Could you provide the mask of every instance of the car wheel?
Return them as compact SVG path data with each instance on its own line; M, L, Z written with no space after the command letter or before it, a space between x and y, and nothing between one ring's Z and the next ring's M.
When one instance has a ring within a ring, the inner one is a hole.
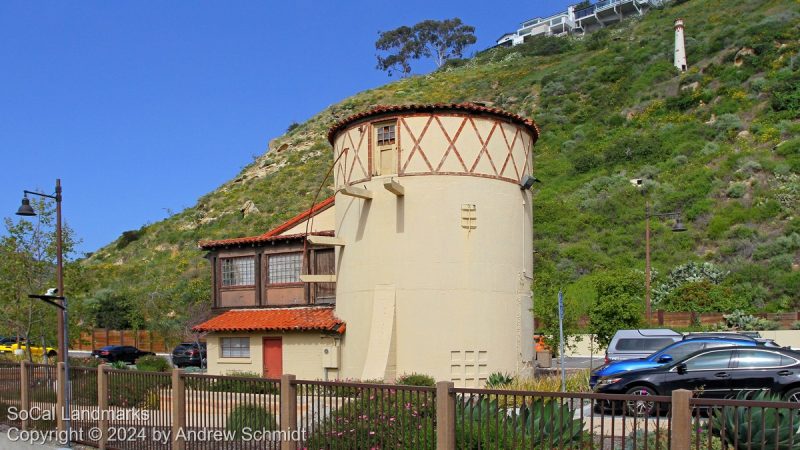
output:
M656 408L655 402L645 400L644 397L654 396L657 394L653 389L646 386L637 386L630 389L626 392L627 395L642 396L643 400L630 400L625 402L626 414L631 416L644 417L653 415Z
M800 387L795 387L795 388L788 390L784 395L784 399L788 402L800 403Z

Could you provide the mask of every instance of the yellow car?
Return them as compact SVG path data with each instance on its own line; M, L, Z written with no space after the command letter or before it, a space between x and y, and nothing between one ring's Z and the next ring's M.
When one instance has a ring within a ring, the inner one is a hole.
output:
M23 341L20 342L0 343L0 353L8 353L15 354L17 350L23 350L27 355L28 345ZM48 357L55 357L58 351L54 348L48 347L43 348L39 346L32 345L30 347L30 351L33 357L41 357L45 352Z

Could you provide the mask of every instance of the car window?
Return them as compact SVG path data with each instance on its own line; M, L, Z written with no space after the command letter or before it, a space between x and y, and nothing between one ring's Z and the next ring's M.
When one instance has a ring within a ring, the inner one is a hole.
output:
M785 362L785 359L792 359L781 355L781 354L757 350L738 350L737 364L736 367L742 369L764 368L779 367L791 364L790 362Z
M619 339L615 347L616 351L634 351L653 352L673 343L674 341L668 338L624 338Z
M732 355L732 350L725 351L716 351L702 354L694 357L686 361L687 370L698 370L727 369Z
M684 343L677 344L661 352L662 355L665 354L672 356L673 360L677 361L684 358L690 354L703 349L703 343L699 342L690 342Z

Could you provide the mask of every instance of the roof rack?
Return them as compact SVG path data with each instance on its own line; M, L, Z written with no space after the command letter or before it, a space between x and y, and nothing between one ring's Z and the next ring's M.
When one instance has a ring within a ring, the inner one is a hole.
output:
M688 333L684 334L683 339L694 338L700 338L723 339L734 339L747 341L751 341L755 342L757 340L750 336L743 334L735 332L697 332L695 333Z

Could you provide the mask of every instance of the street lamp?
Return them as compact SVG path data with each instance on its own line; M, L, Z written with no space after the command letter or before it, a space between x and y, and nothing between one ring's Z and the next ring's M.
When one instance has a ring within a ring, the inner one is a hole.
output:
M60 309L59 319L63 321L63 335L59 336L66 342L68 338L68 313L67 298L64 296L55 295L59 292L58 289L49 289L45 295L28 294L29 298L41 300L50 305ZM70 371L68 358L64 358L64 368L65 372L64 379L64 397L65 401L63 414L66 437L66 447L71 449L71 394Z
M16 214L22 216L36 216L36 213L30 204L30 201L27 196L34 195L56 200L56 236L57 270L57 291L62 297L64 294L63 271L63 245L61 204L62 200L62 191L60 179L56 179L55 194L51 195L37 192L24 190L24 195L21 205ZM59 314L57 324L57 338L58 346L57 361L62 362L67 361L67 341L65 338L65 324L63 316Z
M652 325L651 308L651 272L650 249L650 218L655 217L660 218L664 217L669 218L673 218L675 222L672 228L672 232L683 232L687 230L682 220L680 211L661 213L655 213L650 210L649 202L645 201L645 228L646 226L645 241L646 245L645 254L646 263L645 268L645 291L646 313L648 325Z

